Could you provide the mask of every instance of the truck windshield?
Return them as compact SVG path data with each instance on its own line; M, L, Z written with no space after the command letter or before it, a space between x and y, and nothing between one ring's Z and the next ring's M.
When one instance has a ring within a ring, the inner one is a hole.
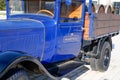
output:
M54 16L54 12L55 0L9 0L9 5L10 15L19 14L31 13L32 14L43 14L51 16Z

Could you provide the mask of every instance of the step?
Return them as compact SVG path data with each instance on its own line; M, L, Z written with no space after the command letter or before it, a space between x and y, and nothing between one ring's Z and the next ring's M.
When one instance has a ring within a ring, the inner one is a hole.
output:
M57 65L53 67L48 69L50 73L54 75L55 76L60 77L65 75L79 67L83 67L84 66L84 62L72 60L70 61L68 61Z

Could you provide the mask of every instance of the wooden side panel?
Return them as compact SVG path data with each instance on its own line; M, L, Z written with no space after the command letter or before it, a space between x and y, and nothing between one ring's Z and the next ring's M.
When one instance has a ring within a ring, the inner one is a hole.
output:
M84 32L84 38L85 40L88 39L86 40L90 39L95 38L106 35L106 34L110 34L116 32L118 32L120 29L120 16L118 15L109 14L105 14L101 13L103 14L96 14L96 18L94 20L94 26L90 26L90 20L87 14L85 18L85 22L84 29L85 27ZM88 34L90 33L90 27L94 27L92 29L94 30L91 30L93 34L93 35ZM90 37L91 36L93 37Z
M119 15L107 14L96 14L96 18L94 22L95 25L93 26L94 28L94 32L95 36L94 34L93 37L97 37L105 35L111 33L116 32L120 30L120 16Z
M89 32L90 22L89 15L90 14L86 13L85 18L84 31L84 35L83 36L85 40L89 38Z

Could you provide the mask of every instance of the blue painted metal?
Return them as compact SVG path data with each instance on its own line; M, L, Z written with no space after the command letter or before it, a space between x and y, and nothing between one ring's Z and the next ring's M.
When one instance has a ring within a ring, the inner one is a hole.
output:
M7 0L7 16L8 20L2 21L0 21L0 26L1 24L0 31L0 51L5 51L10 50L21 51L26 53L29 55L39 59L44 64L56 62L69 59L75 57L79 55L79 52L81 48L83 31L84 23L85 9L85 5L86 1L84 0L79 0L82 2L83 6L82 18L77 22L65 22L61 23L60 20L60 7L61 0L56 0L55 5L55 10L54 17L52 17L40 14L23 14L11 15L10 17L9 9L9 5L8 1L10 0Z
M83 6L82 13L82 20L81 18L82 22L81 23L83 24L81 25L83 30L84 26L85 19L86 7L86 0L84 0L83 3L82 8ZM83 35L83 32L82 33Z
M41 57L42 53L42 51L44 44L43 45L44 41L44 25L40 22L33 20L22 20L24 19L20 20L12 19L13 20L8 20L0 21L0 26L1 24L0 31L0 51L9 51L7 50L21 51L27 53L32 56L37 58L38 56Z
M24 0L22 0L22 11L25 11L25 5Z
M45 49L44 54L42 60L44 62L48 62L46 63L51 62L51 60L53 56L55 53L55 46L56 36L55 38L56 32L55 34L56 30L57 26L56 28L57 24L56 21L52 18L48 16L43 15L29 14L22 14L20 15L14 15L9 18L11 19L18 18L16 19L21 18L23 18L28 19L28 18L32 20L36 20L42 23L43 23L43 24L45 27L45 46L44 49L45 47L44 51ZM34 27L33 24L30 24L30 25ZM40 33L42 32L38 33L39 34L40 34L44 33L44 32ZM31 46L37 46L35 44ZM43 39L42 37L41 39ZM38 57L40 57L39 55Z
M61 0L56 0L55 5L55 10L54 15L55 13L54 17L57 22L61 19L59 19L60 11L60 4Z
M89 14L92 14L92 0L89 0L89 4L88 11Z
M6 17L8 20L10 12L9 11L10 7L9 9L9 4L8 0L6 0Z
M90 26L89 33L89 37L92 37L90 38L94 37L94 24L95 14L93 13L91 13L90 17L89 15L90 21Z

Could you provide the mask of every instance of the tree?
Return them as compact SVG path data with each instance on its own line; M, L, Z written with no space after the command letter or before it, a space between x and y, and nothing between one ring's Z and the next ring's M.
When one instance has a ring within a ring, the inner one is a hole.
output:
M0 0L0 10L5 10L5 0Z

